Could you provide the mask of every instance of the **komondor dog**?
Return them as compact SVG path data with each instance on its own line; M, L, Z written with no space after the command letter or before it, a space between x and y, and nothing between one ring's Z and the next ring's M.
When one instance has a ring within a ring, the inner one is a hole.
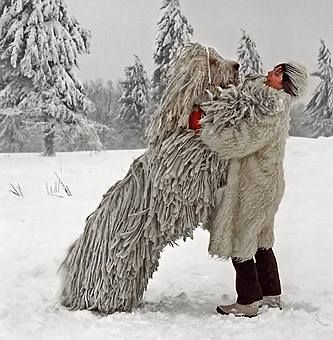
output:
M206 48L199 44L189 44L181 52L169 74L168 84L159 109L154 115L148 131L148 146L146 152L134 161L124 179L120 180L107 191L97 209L87 218L84 232L72 245L61 267L61 272L63 277L62 304L72 309L87 309L107 314L119 311L130 311L139 305L149 280L158 267L161 252L166 245L175 243L176 239L192 237L194 228L201 224L205 227L214 209L216 192L226 181L228 162L218 158L217 154L208 149L193 130L188 129L188 120L194 105L204 101L220 87L225 88L238 82L238 72L235 62L223 59L213 48Z

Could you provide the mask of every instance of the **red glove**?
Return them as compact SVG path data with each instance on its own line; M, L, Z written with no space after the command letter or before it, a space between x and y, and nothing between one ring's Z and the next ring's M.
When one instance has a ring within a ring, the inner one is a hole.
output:
M189 119L189 128L197 131L198 130L201 128L200 120L202 117L203 111L199 108L198 108L190 114Z

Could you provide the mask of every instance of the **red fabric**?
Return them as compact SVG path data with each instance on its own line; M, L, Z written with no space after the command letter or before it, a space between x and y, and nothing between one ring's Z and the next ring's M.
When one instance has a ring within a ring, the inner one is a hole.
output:
M202 113L204 112L200 109L197 109L190 114L189 119L189 128L197 131L198 130L201 128L200 120L202 117Z

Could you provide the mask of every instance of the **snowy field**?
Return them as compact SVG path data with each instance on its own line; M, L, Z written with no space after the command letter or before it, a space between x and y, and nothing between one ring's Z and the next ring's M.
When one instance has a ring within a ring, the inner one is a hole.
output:
M214 260L207 255L208 233L198 229L193 240L179 243L180 247L166 249L162 256L159 270L151 281L144 298L144 306L132 313L117 313L104 318L87 311L69 311L60 306L58 301L59 281L57 270L69 245L83 230L85 217L95 209L105 191L117 180L123 177L131 161L143 151L112 151L97 153L60 153L54 158L43 158L36 154L0 154L0 340L21 339L109 339L113 340L130 339L267 339L271 340L280 339L333 339L333 272L332 268L333 246L333 138L313 140L292 137L288 142L285 162L287 186L286 193L277 217L275 250L278 258L283 286L283 311L262 308L259 317L251 319L222 316L215 313L216 304L235 301L234 274L231 263ZM47 195L46 184L53 186L57 180L55 171L74 194L70 198L60 189L62 197ZM9 192L10 184L20 184L24 197L18 197Z

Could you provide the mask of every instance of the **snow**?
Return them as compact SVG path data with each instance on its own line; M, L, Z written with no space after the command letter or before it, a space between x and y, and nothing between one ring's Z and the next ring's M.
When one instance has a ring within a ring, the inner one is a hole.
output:
M123 177L133 159L143 151L123 151L60 153L55 158L45 158L35 154L0 154L0 339L96 339L235 339L239 340L246 339L333 339L333 272L331 268L333 249L333 189L332 182L333 156L333 138L321 138L317 140L298 138L289 138L285 163L287 186L285 196L279 210L276 223L276 242L275 251L278 259L283 287L283 310L262 308L260 316L251 319L222 316L214 312L217 304L235 301L234 274L231 263L210 258L207 254L208 232L199 229L195 232L194 239L179 243L179 247L167 248L162 255L159 269L151 281L145 294L143 307L130 313L117 313L104 318L87 311L68 311L58 303L59 285L58 268L70 243L83 231L85 217L97 206L103 193L117 180ZM56 181L55 171L74 194L69 198L61 188L59 193L64 197L46 195L46 183L53 185ZM18 197L9 192L10 183L21 186L24 197Z

